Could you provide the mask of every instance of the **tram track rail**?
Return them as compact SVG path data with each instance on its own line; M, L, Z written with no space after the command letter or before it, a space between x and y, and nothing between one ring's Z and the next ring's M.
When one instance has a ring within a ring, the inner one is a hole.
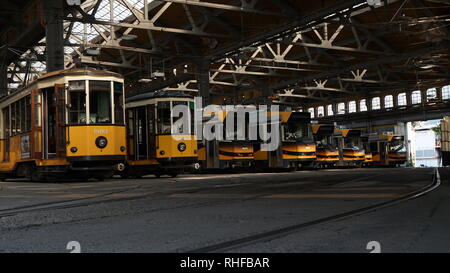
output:
M348 218L357 216L375 211L415 199L422 197L437 189L441 184L439 171L436 167L431 183L419 189L390 200L360 208L329 216L310 221L287 226L280 228L262 232L223 242L199 248L186 251L186 253L221 253L259 243L263 243L277 239L299 232L304 229L320 225L329 223Z
M130 201L147 198L152 195L157 196L163 196L169 194L186 194L197 193L206 190L212 190L211 186L205 187L192 188L174 191L160 192L152 192L138 196L130 197L117 197L108 199L104 199L112 195L124 193L142 188L143 185L142 185L101 194L95 196L58 201L50 202L46 202L30 205L4 209L0 210L0 218L15 216L20 214L27 213L83 207L87 206L113 202ZM152 212L193 207L202 207L210 205L224 204L254 200L266 196L283 193L292 191L289 185L287 188L269 192L270 193L257 193L245 198L228 200L213 201L209 201L166 208L155 209L146 212ZM311 190L318 189L340 184L355 182L366 179L368 177L359 177L354 179L347 179L339 181L333 180L329 182L323 182L319 184L314 182L298 185L296 189L301 190ZM293 182L297 182L298 178L286 179L287 181L279 182L278 185L289 184ZM270 183L249 182L247 185L251 185L252 187L256 184L266 185L270 185ZM238 183L235 185L231 184L228 188L231 186L240 187L243 185ZM372 177L383 176L387 174L381 174Z

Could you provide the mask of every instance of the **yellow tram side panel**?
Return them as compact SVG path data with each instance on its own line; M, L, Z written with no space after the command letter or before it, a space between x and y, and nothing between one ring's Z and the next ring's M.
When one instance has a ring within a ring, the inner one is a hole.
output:
M326 150L318 149L316 153L318 162L338 162L339 160L339 151L335 150Z
M0 166L5 160L5 141L6 140L2 139L0 141Z
M220 143L219 146L219 156L219 160L253 160L254 158L254 150L253 145L241 145L236 143L226 144ZM229 154L231 155L221 154L220 152L230 153ZM238 156L238 154L246 154L243 156Z
M402 163L406 162L407 158L406 153L404 152L398 152L392 153L394 152L389 152L388 155L388 162L397 163Z
M201 161L205 161L206 159L206 147L204 146L200 146L198 149L198 160Z
M125 126L110 125L100 126L71 126L66 129L66 137L70 142L66 147L66 152L69 157L96 156L101 156L126 155L126 151L121 151L120 147L126 147L126 137L125 139L126 130ZM96 146L95 141L100 135L106 138L108 142L104 149L100 149ZM73 153L70 151L72 147L77 147L77 152Z
M370 163L368 162L373 162L373 154L371 153L366 152L365 155L365 162Z
M35 161L38 166L41 160L34 160L32 157L32 153L28 150L24 152L22 148L27 146L21 145L21 140L22 136L31 136L28 132L27 134L15 135L10 138L10 148L9 155L5 155L5 140L1 140L1 153L0 172L10 172L15 170L18 163L25 162ZM9 157L9 161L4 161L7 159L6 156ZM28 142L28 148L30 147Z
M344 149L343 154L343 160L346 161L365 161L366 159L366 155L364 150L352 151L345 151Z
M151 159L149 160L128 160L128 164L132 166L140 166L153 165L157 165L160 163L155 159Z
M197 150L198 150L196 137L193 135L161 135L156 137L156 145L157 143L156 156L158 158L188 158L197 157ZM179 151L178 146L181 143L186 144L186 150L183 152ZM160 154L163 150L164 154Z
M316 145L312 144L283 144L283 151L289 152L296 153L308 153L308 155L303 155L297 154L299 155L294 155L287 154L283 152L283 159L288 160L296 159L301 160L316 160Z
M3 150L2 156L4 160L0 163L0 171L5 172L13 171L14 170L16 165L19 160L22 160L21 156L20 141L20 135L17 135L10 138L10 145L9 160L4 162L5 158L5 140L2 140L2 152Z
M269 152L268 151L264 151L260 150L255 152L254 153L254 159L259 161L268 160L268 156Z

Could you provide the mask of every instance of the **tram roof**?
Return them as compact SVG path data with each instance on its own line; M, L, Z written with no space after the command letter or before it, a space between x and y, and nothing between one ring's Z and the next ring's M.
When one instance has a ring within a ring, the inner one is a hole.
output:
M158 92L140 94L129 98L125 101L128 103L142 100L160 98L193 98L193 96L188 94L177 91L156 91Z
M38 81L51 78L53 77L70 76L103 76L107 77L110 76L114 77L123 78L121 74L109 71L97 69L89 68L74 68L72 69L60 70L48 73L39 78Z

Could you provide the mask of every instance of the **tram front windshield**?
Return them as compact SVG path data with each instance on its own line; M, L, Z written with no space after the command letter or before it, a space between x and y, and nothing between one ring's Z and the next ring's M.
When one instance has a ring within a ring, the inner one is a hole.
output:
M348 137L344 138L344 148L348 149L359 150L361 146L359 141L357 137Z
M192 131L193 121L191 117L193 116L193 102L183 101L163 101L157 103L157 133L161 135L178 134L191 134ZM172 110L179 105L186 106L189 111L187 112L187 116L184 116L184 112L177 117L171 117ZM181 122L180 118L181 119L187 120L191 122ZM183 127L187 124L186 128Z
M110 82L106 81L90 81L90 96L89 98L90 102L89 107L90 105L90 123L95 124L107 124L112 123L111 108L111 86Z
M336 149L336 147L333 143L332 145L331 137L326 137L316 142L317 148L321 149L334 150Z
M403 139L399 138L395 138L391 141L390 146L390 151L393 152L406 152L406 147L405 147Z
M89 81L89 87L87 91L86 85L87 81L70 81L68 87L68 123L71 125L94 124L113 124L112 112L114 108L115 114L115 124L123 124L123 84L118 82L114 82L114 90L111 89L111 81ZM89 104L89 114L86 110ZM114 103L112 99L112 94L114 94Z
M311 132L310 134L309 124L305 123L293 122L289 122L282 125L283 131L283 141L311 141Z

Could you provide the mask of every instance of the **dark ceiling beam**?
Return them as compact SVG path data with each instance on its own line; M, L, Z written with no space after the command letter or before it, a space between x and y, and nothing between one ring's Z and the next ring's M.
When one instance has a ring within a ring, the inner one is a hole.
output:
M277 90L289 87L297 84L301 82L306 82L314 80L331 78L336 77L344 73L348 73L352 71L377 67L388 64L406 60L412 57L421 56L432 53L446 50L450 50L450 42L442 42L440 44L406 52L407 53L399 53L396 55L383 58L379 58L373 61L360 63L351 65L344 67L323 72L304 77L300 77L298 78L280 82L269 87L273 90Z
M284 37L292 33L307 29L322 22L328 21L334 18L338 18L340 13L344 10L352 8L358 4L362 4L357 9L362 9L368 7L367 1L359 0L346 0L348 1L338 0L336 4L321 9L315 12L311 12L307 14L300 15L292 21L281 26L252 36L246 39L244 39L230 45L214 50L208 54L208 58L215 60L234 53L241 48L256 45L260 45L272 40Z
M191 80L195 80L196 78L195 74L190 73L186 73L181 75L169 77L169 78L163 81L160 81L149 84L145 84L144 86L134 89L131 91L134 95L139 94L153 92L158 91L170 86L180 84L178 83L183 83Z

